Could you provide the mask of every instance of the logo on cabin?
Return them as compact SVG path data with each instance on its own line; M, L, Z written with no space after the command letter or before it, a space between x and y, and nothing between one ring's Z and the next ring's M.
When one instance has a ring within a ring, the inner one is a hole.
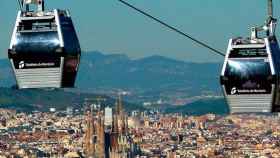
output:
M25 62L24 61L20 61L19 64L19 69L23 69L25 66Z
M234 87L231 89L231 95L233 95L237 93L237 89L238 88Z

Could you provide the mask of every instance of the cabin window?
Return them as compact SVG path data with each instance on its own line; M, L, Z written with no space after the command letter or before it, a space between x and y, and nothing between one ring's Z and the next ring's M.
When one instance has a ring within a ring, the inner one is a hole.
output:
M56 31L57 29L56 23L55 23L54 19L52 20L53 19L50 19L46 20L26 20L19 23L18 30L20 32L32 32L49 31Z
M267 58L263 58L265 59L229 59L227 64L225 73L225 77L229 79L225 86L228 93L231 94L240 93L238 94L247 93L270 93L271 87L272 76L269 62Z
M49 54L55 52L60 47L60 43L59 38L57 32L51 31L46 31L44 32L33 32L17 33L16 35L15 48L16 52L20 53L37 54Z

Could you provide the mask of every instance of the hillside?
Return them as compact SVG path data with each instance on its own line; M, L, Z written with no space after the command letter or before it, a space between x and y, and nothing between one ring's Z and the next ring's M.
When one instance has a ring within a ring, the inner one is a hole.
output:
M78 78L77 87L82 89L97 88L115 88L130 89L148 91L161 91L176 90L180 89L188 91L189 95L198 95L202 93L202 91L211 91L217 94L220 94L219 81L219 77L220 65L216 63L191 63L175 60L160 56L153 56L135 60L133 60L124 55L106 55L96 52L84 53Z
M219 99L210 99L200 100L183 106L179 106L167 108L165 111L167 113L180 113L188 115L202 115L210 113L215 114L224 115L229 113L229 109L223 98Z
M62 90L55 89L51 90L38 90L34 89L30 90L19 90L7 88L0 88L0 108L10 108L15 109L21 111L27 111L29 112L34 110L43 111L48 111L50 107L54 107L59 110L65 110L69 106L80 109L83 107L86 98L93 100L89 103L94 103L93 99L97 97L101 97L107 100L101 104L104 106L114 106L116 101L112 98L105 96L98 95L94 94L73 92L69 92ZM125 102L124 104L126 111L137 110L143 110L143 107L138 105Z
M55 106L63 108L69 105L77 104L81 105L85 97L95 97L95 94L104 94L107 96L115 96L117 91L122 90L129 92L128 96L125 97L126 101L140 105L144 102L151 101L155 101L162 99L167 104L171 104L179 98L187 103L192 103L192 97L201 96L220 96L221 92L219 84L219 74L221 65L217 63L195 63L180 61L160 56L152 56L135 60L121 54L112 54L108 55L98 52L87 52L82 54L81 64L78 75L75 89L59 90L48 91L46 90L20 90L10 89L15 83L14 77L8 60L4 59L0 60L0 87L6 87L0 89L0 105L3 107L11 107L20 105L36 109L42 109L46 110L48 107ZM199 101L189 105L182 110L192 112L193 108L187 108L200 104L203 108L199 106L195 109L199 111L213 111L212 107L219 112L219 110L225 111L223 106L212 106L215 101L209 100L205 101ZM133 109L142 108L142 106L134 106L128 107L129 110ZM168 111L175 112L179 110L176 108L172 109ZM207 106L208 102L211 106Z
M119 54L109 55L105 55L99 52L88 52L82 54L81 65L77 80L76 87L83 90L104 89L120 88L121 89L136 89L146 91L151 91L149 90L157 91L181 89L189 91L189 95L197 95L204 91L212 91L217 94L220 94L219 81L218 82L219 77L220 65L216 63L194 63L179 61L160 56L153 56L135 60L130 59L125 55ZM1 77L0 87L9 87L15 84L14 77L10 68L10 66L7 60L3 59L0 62L0 71Z

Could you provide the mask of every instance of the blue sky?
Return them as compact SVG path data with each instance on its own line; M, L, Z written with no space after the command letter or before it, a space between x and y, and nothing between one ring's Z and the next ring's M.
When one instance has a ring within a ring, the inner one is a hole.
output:
M106 53L123 53L133 58L138 58L153 55L161 55L181 60L198 62L223 61L221 57L212 54L210 51L195 44L189 40L174 33L154 22L126 7L116 0L47 0L47 8L62 8L69 9L71 13L80 39L82 50L89 51L97 50ZM219 50L225 51L228 43L228 39L235 36L249 36L249 27L262 24L266 16L266 0L174 0L170 1L164 0L126 0L141 8L188 33L199 39L203 40ZM0 58L6 58L6 54L18 7L16 0L0 0ZM280 18L280 1L274 0L275 17ZM277 33L279 37L279 28L277 28Z

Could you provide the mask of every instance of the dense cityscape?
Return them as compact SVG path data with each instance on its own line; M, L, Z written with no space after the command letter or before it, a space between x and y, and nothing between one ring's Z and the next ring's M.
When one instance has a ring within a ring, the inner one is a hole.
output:
M280 51L277 39L277 16L274 12L274 0L267 0L267 13L265 24L255 24L263 15L263 4L244 2L206 2L202 1L184 2L161 2L160 5L146 1L141 4L123 0L114 1L115 6L104 1L94 2L50 2L49 8L45 4L46 0L17 0L17 10L9 0L0 4L3 6L1 21L1 39L0 51L7 53L0 57L1 73L0 94L0 158L209 158L280 158ZM249 19L255 21L248 36L243 36L244 32L239 29L251 23ZM181 42L182 38L192 41L195 47ZM169 33L174 33L180 36L177 40ZM183 15L188 15L189 20L182 20ZM139 20L136 13L144 17ZM163 30L170 30L165 35ZM200 6L204 6L203 12ZM13 28L10 23L14 22Z
M81 110L70 108L64 111L58 111L54 108L50 109L50 112L42 112L22 113L12 110L0 109L0 157L64 157L68 158L89 157L126 158L140 157L145 158L152 157L156 158L215 157L280 157L280 117L277 115L255 115L257 114L219 116L212 114L200 116L184 116L180 114L163 114L153 111L133 111L127 114L120 96L113 108L107 107L101 108L100 104L88 104Z

